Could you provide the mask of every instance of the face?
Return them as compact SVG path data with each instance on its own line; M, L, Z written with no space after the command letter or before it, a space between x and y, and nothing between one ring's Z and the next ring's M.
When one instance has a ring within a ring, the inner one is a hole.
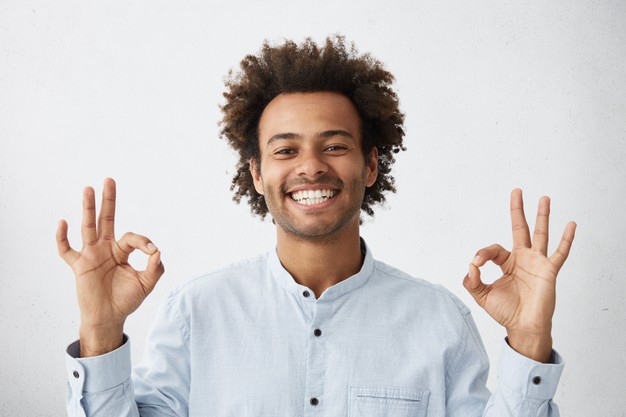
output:
M356 226L357 232L361 205L366 187L370 186L376 181L378 153L375 147L366 159L361 148L361 137L360 120L356 109L350 100L341 94L329 92L293 93L279 95L266 106L259 123L260 167L251 160L251 169L256 190L263 195L269 210L280 232L306 239L329 238L351 226Z

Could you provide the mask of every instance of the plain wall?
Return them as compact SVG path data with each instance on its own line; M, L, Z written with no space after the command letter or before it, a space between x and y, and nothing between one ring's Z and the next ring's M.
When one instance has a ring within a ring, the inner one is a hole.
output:
M361 229L375 256L410 273L444 285L467 302L473 312L493 365L489 383L493 389L504 330L491 320L465 292L461 281L476 250L497 241L510 248L509 193L515 186L524 189L530 226L540 195L552 196L552 251L567 221L576 220L579 226L570 258L559 276L557 309L554 320L554 344L567 363L556 398L563 416L626 416L624 349L626 342L626 215L626 4L622 1L315 1L110 1L106 2L1 0L0 13L0 416L64 416L66 346L76 338L79 320L72 272L57 255L54 236L58 219L68 219L72 244L80 248L81 189L93 184L99 196L103 179L109 175L118 181L117 236L128 230L149 235L162 251L167 271L152 295L127 322L134 362L140 360L148 327L164 294L184 281L232 261L268 250L275 243L273 224L251 216L247 205L234 205L229 188L236 158L217 132L224 75L246 54L257 52L263 40L323 38L338 32L381 60L397 78L397 89L406 118L406 152L399 155L395 170L398 191ZM495 277L498 270L488 267L483 275Z

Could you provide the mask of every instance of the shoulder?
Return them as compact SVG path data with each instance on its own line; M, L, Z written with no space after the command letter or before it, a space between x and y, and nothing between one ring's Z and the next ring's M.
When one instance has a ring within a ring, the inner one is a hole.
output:
M422 307L426 306L437 310L444 309L452 312L456 312L462 316L470 314L469 308L456 296L450 291L444 287L424 279L412 276L398 269L383 262L375 260L374 263L374 272L373 276L375 285L382 287L394 293L394 299L398 298L399 294L405 294L407 299L412 301L415 304L419 303Z
M188 280L171 291L169 295L169 299L177 299L217 293L222 295L226 292L235 292L256 286L263 280L259 279L266 274L268 263L268 253L264 253L257 256L226 265L194 278Z
M369 294L366 298L370 303L383 306L381 311L385 312L386 317L402 317L398 322L410 324L412 330L408 333L418 338L428 334L429 343L442 349L448 357L449 363L455 363L465 349L470 334L476 334L476 339L480 338L477 334L470 310L460 299L449 290L440 285L410 275L383 262L375 261L373 274L368 285Z

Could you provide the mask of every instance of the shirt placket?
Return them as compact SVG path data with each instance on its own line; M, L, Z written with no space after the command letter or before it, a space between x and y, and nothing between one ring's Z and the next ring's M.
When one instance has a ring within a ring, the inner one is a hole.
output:
M315 309L313 317L307 330L309 332L307 352L304 416L319 416L323 415L324 403L324 379L326 370L325 353L327 335L327 331L332 305L329 301L318 301L313 304Z

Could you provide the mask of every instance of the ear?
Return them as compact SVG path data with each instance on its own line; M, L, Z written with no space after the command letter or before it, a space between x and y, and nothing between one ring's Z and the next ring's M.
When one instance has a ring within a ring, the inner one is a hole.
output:
M366 170L365 183L367 187L371 187L376 181L378 173L378 151L376 147L373 147L369 154L366 156L365 167Z
M259 165L258 167L256 161L253 157L249 162L249 167L251 175L253 179L254 186L256 190L259 194L264 195L264 188Z

